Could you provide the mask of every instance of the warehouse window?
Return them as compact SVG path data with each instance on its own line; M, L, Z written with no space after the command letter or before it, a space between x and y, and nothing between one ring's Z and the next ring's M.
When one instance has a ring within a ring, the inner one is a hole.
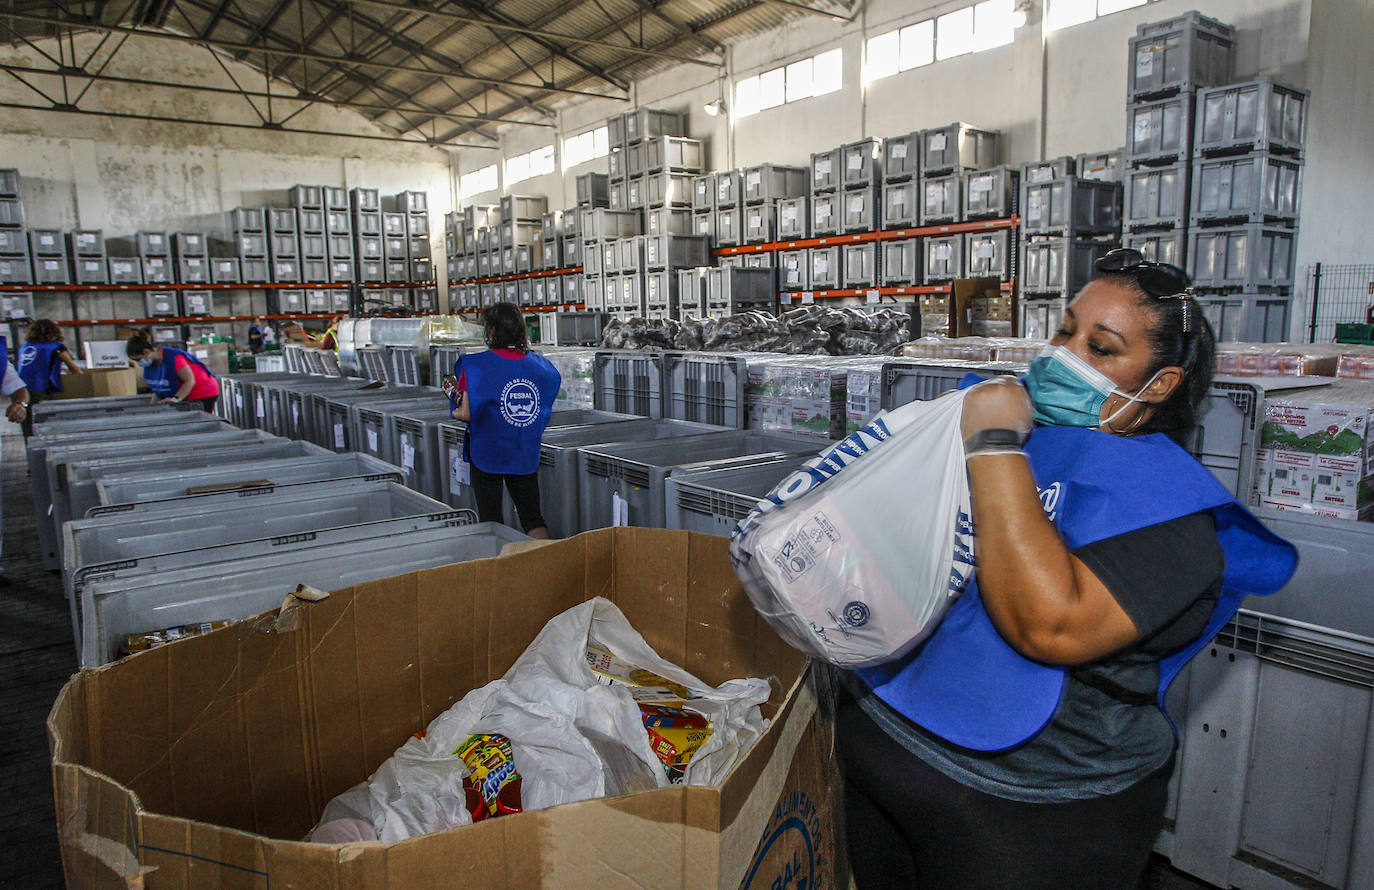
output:
M465 174L460 177L460 193L464 196L469 196L488 191L496 190L499 186L498 177L498 167L495 163Z
M904 71L930 64L936 60L994 48L1012 43L1017 25L1014 13L1015 0L987 0L933 19L929 19L867 39L863 80L867 83ZM1129 0L1111 0L1111 2L1129 2Z
M564 140L563 145L563 165L564 169L598 158L608 156L608 130L606 126L602 126Z
M971 6L938 17L936 21L936 58L942 60L970 52L974 49L973 39L974 29L974 12Z
M735 88L735 117L748 116L765 109L796 101L837 91L843 86L843 61L842 50L836 49L737 81Z
M1144 5L1149 0L1047 0L1047 7L1045 15L1045 30L1052 31L1091 21L1097 17Z
M554 146L550 144L521 155L506 159L505 180L507 186L526 179L555 172Z

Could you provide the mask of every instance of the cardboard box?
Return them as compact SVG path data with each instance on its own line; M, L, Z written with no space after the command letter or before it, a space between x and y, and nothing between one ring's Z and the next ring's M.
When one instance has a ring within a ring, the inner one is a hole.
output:
M136 396L141 376L137 374L134 368L126 367L117 369L89 369L80 374L63 373L63 392L55 397L67 399L113 396Z
M62 856L68 886L85 888L440 888L677 888L681 890L848 886L839 822L840 793L829 698L821 678L757 616L732 571L724 537L619 527L594 532L499 558L457 564L347 588L293 611L296 627L272 613L76 675L57 697L48 724ZM395 844L316 845L299 842L329 799L364 779L407 739L467 692L503 674L551 617L597 594L611 598L659 654L714 684L739 675L775 678L773 698L763 707L771 727L719 787L677 787L508 816Z
M193 344L188 348L189 352L204 363L217 376L229 374L229 344L222 342L206 344Z

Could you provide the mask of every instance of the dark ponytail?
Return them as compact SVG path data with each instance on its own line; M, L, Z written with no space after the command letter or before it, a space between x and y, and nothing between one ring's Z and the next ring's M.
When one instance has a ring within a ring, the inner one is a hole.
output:
M136 331L126 342L126 353L129 358L134 359L141 357L144 352L155 348L152 338L151 328L146 327Z

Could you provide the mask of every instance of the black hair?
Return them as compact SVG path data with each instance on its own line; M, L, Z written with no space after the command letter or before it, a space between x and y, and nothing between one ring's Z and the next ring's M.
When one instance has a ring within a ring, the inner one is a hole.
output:
M126 342L126 353L129 358L134 359L141 357L144 352L155 348L150 328L144 328L135 332Z
M40 343L62 342L63 338L57 325L50 319L36 319L29 327L26 336L27 342Z
M1164 367L1177 366L1183 370L1183 380L1166 401L1157 405L1151 417L1133 433L1163 433L1180 442L1194 429L1210 387L1215 369L1215 334L1195 298L1190 295L1156 297L1147 292L1134 274L1128 271L1099 274L1095 279L1125 288L1137 296L1138 304L1149 312L1152 320L1149 331L1152 349L1152 359L1148 372L1151 376Z
M483 312L482 319L487 345L491 349L502 348L528 350L529 346L528 333L522 316L515 304L508 302L500 302L486 308Z

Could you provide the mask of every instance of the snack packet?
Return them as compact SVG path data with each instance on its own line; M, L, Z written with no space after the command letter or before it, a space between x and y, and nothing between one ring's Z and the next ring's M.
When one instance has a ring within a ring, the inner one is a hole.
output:
M498 734L473 734L452 753L464 761L471 773L464 781L468 808L475 822L488 818L522 812L521 795L521 777L515 768L512 749L508 738Z

